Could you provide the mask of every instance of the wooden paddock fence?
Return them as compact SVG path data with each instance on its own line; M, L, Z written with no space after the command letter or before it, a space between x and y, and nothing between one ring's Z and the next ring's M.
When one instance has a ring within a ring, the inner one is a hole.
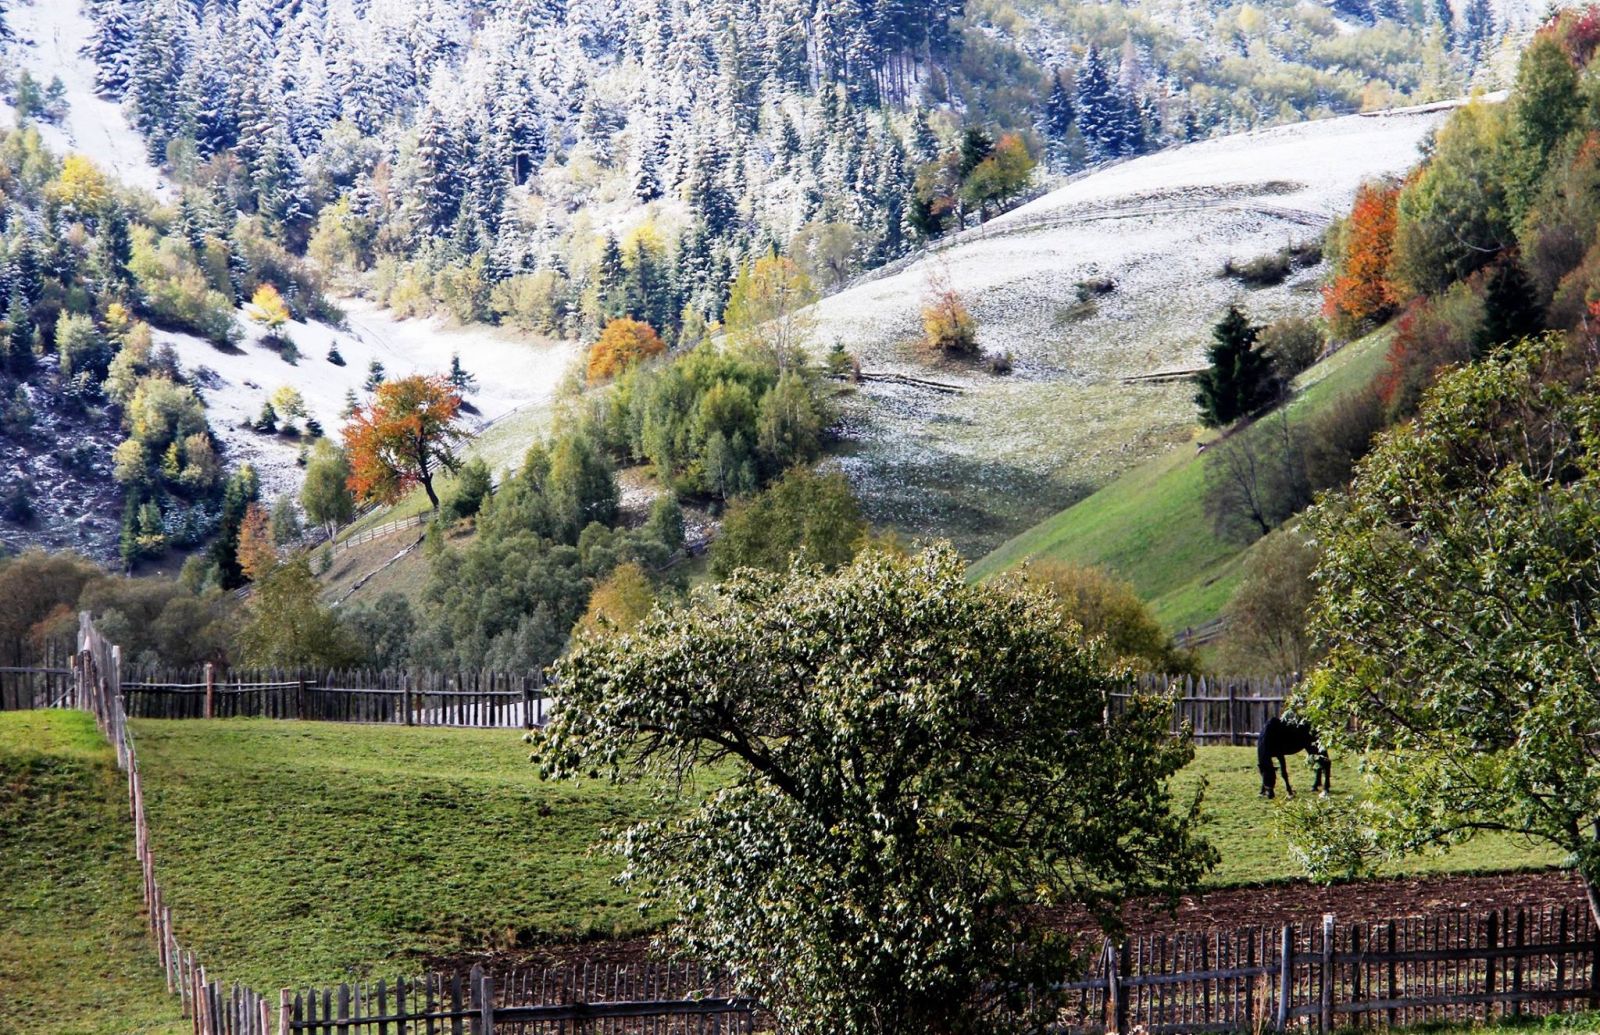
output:
M280 1031L330 1035L578 1035L741 1035L754 1031L756 1007L752 1000L736 996L728 979L696 964L642 963L538 969L517 969L496 977L475 966L468 975L433 974L421 979L282 991L280 999Z
M553 696L541 672L344 670L224 670L205 666L180 670L128 668L120 684L129 717L172 719L252 717L409 725L532 729L545 723ZM1173 701L1171 728L1175 736L1187 728L1199 745L1251 745L1267 720L1279 714L1296 681L1295 677L1162 676L1146 674L1135 678L1137 693L1168 695ZM0 668L0 711L49 706L51 694L65 693L66 669L53 668ZM1112 710L1123 707L1133 690L1112 694Z
M194 671L162 672L131 670L122 685L130 717L173 719L251 717L410 725L506 728L531 728L544 725L549 700L542 673L476 672L312 671L274 670L220 673L210 665Z
M1454 912L1400 919L1339 924L1332 915L1310 926L1254 927L1145 935L1118 946L1105 944L1092 977L1060 986L1069 996L1063 1029L1079 1033L1142 1030L1150 1035L1203 1032L1390 1027L1440 1021L1467 1022L1600 1007L1600 936L1583 901L1546 907Z
M1168 695L1173 699L1172 731L1176 736L1186 724L1197 744L1247 745L1253 743L1267 721L1280 714L1298 679L1294 676L1171 676L1146 674L1135 678L1139 693ZM1132 693L1113 694L1113 706L1127 701Z

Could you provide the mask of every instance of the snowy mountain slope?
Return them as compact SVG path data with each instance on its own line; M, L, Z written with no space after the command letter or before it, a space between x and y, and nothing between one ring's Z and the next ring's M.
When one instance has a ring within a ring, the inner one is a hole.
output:
M164 197L167 187L159 171L150 163L144 142L128 123L119 105L97 96L94 90L94 65L79 53L93 27L75 0L26 0L9 8L6 19L18 38L7 58L45 84L58 75L66 88L68 110L62 125L41 124L39 128L48 146L60 155L75 151L88 155L124 183L150 190ZM0 105L0 116L9 125L14 123L14 111Z
M1315 240L1367 178L1400 173L1418 160L1418 146L1447 113L1430 110L1324 120L1197 143L1100 170L994 220L926 256L866 279L815 307L821 343L843 343L868 371L912 374L960 385L964 395L937 394L897 384L866 382L848 408L849 454L842 462L874 518L914 535L946 534L976 553L1080 497L1129 464L1185 436L1193 423L1192 387L1183 382L1132 385L1123 378L1202 364L1210 327L1230 302L1238 301L1258 323L1283 315L1315 313L1318 270L1304 271L1280 286L1251 291L1220 273L1227 259L1249 260L1296 242ZM979 322L979 342L989 354L1010 353L1015 373L997 377L975 367L934 364L920 349L920 305L931 276L942 276L961 294ZM1080 305L1077 284L1109 277L1116 290Z

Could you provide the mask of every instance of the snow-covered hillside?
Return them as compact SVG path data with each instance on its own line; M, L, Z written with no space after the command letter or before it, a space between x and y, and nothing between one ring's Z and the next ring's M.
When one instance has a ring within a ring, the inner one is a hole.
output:
M81 12L77 0L34 0L7 6L6 20L19 40L6 54L14 70L25 69L44 84L58 75L66 89L67 112L61 126L43 123L38 126L47 145L58 154L81 152L112 173L123 183L164 195L167 188L159 171L150 163L144 143L125 118L119 105L95 95L94 85L95 66L79 52L93 30L90 20ZM14 109L0 105L0 118L9 126L15 122Z
M878 273L817 305L821 344L841 343L859 356L864 370L912 374L960 385L965 394L947 395L891 383L866 383L849 409L851 451L843 463L874 517L912 533L950 533L975 553L1075 499L1141 458L1183 437L1193 422L1192 387L1184 383L1127 385L1128 376L1200 365L1211 326L1228 303L1238 301L1257 322L1316 311L1318 270L1304 271L1280 286L1252 291L1220 274L1227 259L1246 260L1318 237L1366 178L1400 173L1418 160L1418 144L1448 113L1430 110L1324 120L1198 143L1105 168L964 234L930 255ZM921 299L934 275L947 278L979 320L979 341L988 353L1011 353L1015 373L999 377L968 366L934 365L919 349ZM1078 284L1105 277L1115 290L1080 304Z
M261 475L264 495L296 490L300 478L295 462L301 448L293 440L252 430L244 425L255 420L274 389L290 384L301 392L308 412L330 435L340 428L348 391L365 400L364 385L371 361L379 362L389 378L418 373L439 374L448 370L452 355L460 355L462 368L477 379L477 387L466 394L473 411L471 425L479 428L522 407L548 401L577 352L575 344L564 342L529 342L485 327L451 328L436 320L396 320L388 312L359 299L340 301L347 313L348 331L317 323L292 322L284 329L301 354L293 365L260 342L261 328L240 319L248 338L240 349L222 350L197 337L158 331L157 340L174 345L185 371L196 381L230 463L251 462ZM328 361L329 347L336 347L344 365Z

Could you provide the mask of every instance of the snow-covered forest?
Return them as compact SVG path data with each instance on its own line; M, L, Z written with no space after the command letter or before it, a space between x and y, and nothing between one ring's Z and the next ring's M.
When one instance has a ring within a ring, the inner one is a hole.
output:
M1341 1L1335 5L1215 3L1169 10L1159 1L1094 5L964 3L960 0L179 0L90 0L97 30L89 44L103 95L125 101L153 159L187 185L185 216L225 239L232 212L259 213L273 237L337 275L370 274L381 299L403 313L443 306L460 319L506 321L551 334L593 334L606 316L624 309L675 336L683 320L716 320L741 258L772 248L801 256L827 286L903 253L987 204L960 206L961 172L941 178L937 163L970 127L993 139L1014 131L1054 173L1204 135L1374 105L1456 95L1519 15L1510 5ZM625 267L636 283L616 285Z

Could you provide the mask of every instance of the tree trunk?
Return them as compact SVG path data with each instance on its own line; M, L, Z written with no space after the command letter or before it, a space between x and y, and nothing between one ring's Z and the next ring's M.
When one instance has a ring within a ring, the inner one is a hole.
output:
M433 487L433 480L432 475L428 473L423 473L419 479L430 501L433 510L438 511L440 502Z

